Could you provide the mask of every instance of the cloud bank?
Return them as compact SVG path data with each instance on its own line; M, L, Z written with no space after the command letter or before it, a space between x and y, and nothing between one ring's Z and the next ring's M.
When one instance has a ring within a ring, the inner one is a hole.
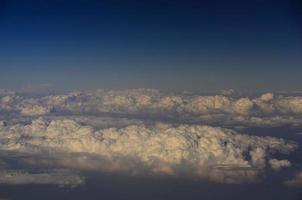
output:
M74 92L57 95L36 96L7 91L0 91L0 140L0 158L12 156L21 169L15 170L4 160L0 164L0 184L20 184L33 183L38 184L79 185L85 181L76 173L59 172L53 169L73 169L100 172L120 173L137 176L158 176L189 177L223 183L232 183L253 182L260 179L267 170L272 170L277 173L284 168L291 167L292 163L288 159L280 158L281 154L289 154L299 147L296 143L279 138L271 137L258 137L239 133L226 127L244 126L245 127L298 126L302 126L302 96L286 96L270 93L266 93L256 97L240 96L231 91L216 95L201 95L184 93L180 94L168 93L147 89L112 91L101 90ZM54 171L32 173L24 169L31 169L35 166L41 169L50 169ZM286 182L287 186L299 182L299 176L293 180Z
M73 92L59 95L52 95L36 97L26 97L13 92L8 92L0 94L0 112L13 112L25 116L39 116L55 114L55 115L66 114L94 115L107 113L131 115L137 117L148 116L159 117L171 120L178 120L184 122L192 122L215 123L220 122L226 124L238 124L260 126L295 125L301 125L302 113L302 96L291 96L275 95L272 93L267 93L263 94L258 97L245 97L227 94L208 96L188 94L171 94L149 89L139 89L135 90L109 91L100 90L92 91Z
M70 164L75 167L84 168L103 171L127 172L133 174L144 173L162 175L198 177L224 183L237 183L245 181L253 181L266 168L270 166L274 169L290 166L290 162L286 160L271 159L276 152L287 154L296 149L296 144L272 137L260 137L243 135L231 130L222 128L196 125L176 125L160 123L153 125L132 125L121 128L114 128L97 129L91 126L80 124L71 119L45 120L39 118L26 125L19 124L9 125L1 124L0 129L0 150L29 153L34 155L47 156L59 155L64 156L67 152L78 156L76 161L56 160L57 164L65 166Z

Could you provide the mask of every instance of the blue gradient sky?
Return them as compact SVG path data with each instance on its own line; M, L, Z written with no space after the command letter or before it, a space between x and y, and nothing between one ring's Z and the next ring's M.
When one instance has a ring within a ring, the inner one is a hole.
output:
M276 0L240 0L176 1L163 0L159 1L111 1L75 0L71 1L49 0L18 0L0 0L0 87L10 89L49 87L53 89L92 89L96 88L119 89L143 87L174 90L213 91L231 88L239 90L253 90L257 91L274 90L302 90L302 4L297 0L280 1Z

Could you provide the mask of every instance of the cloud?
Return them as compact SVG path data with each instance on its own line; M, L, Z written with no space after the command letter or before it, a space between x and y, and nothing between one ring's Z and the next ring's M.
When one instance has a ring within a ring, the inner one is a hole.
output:
M301 172L297 174L296 174L294 178L290 180L285 181L284 184L289 187L302 187L302 172Z
M38 165L40 169L57 168L89 170L97 172L124 173L133 175L168 176L183 176L225 183L232 183L251 182L257 180L268 168L277 171L292 165L288 159L278 160L278 154L289 154L298 147L295 143L272 137L260 137L245 135L223 127L251 127L255 126L264 127L292 125L302 125L302 96L285 96L267 93L255 97L224 93L226 95L208 95L165 93L156 90L144 89L135 90L109 91L100 90L92 91L72 92L67 94L38 96L22 95L12 92L0 92L0 127L0 159L10 152L16 156L16 162L20 164L21 169ZM10 179L2 179L8 182L20 181L15 176L20 175L20 180L38 180L45 181L48 173L34 174L25 170L21 173L17 173ZM5 172L14 172L8 163L3 162L0 167L5 178ZM56 174L52 174L48 182L58 183Z
M280 97L276 100L275 105L279 112L284 113L297 114L301 114L302 112L302 97L300 96L289 96L287 97Z
M30 117L50 115L103 115L104 113L111 114L127 115L127 117L164 119L178 121L185 123L200 123L224 125L228 124L256 126L268 126L287 125L301 125L302 113L302 96L284 96L271 93L265 93L257 97L247 97L235 95L204 95L164 93L156 90L146 89L136 89L138 90L106 91L102 90L75 92L65 94L40 96L38 97L19 95L12 92L0 93L0 112L8 112Z
M47 120L40 118L26 125L19 124L9 125L3 125L0 129L0 136L1 142L0 147L1 151L11 151L28 153L37 156L68 155L64 159L52 158L51 162L64 166L74 166L78 165L82 170L86 165L89 170L112 171L120 172L127 171L133 174L139 174L143 172L148 174L178 176L188 176L228 183L235 183L254 180L267 166L269 161L276 152L289 153L296 149L296 144L272 137L260 137L243 135L231 130L222 128L197 125L176 125L164 123L131 125L120 128L103 128L99 129L88 125L82 125L71 119L63 119ZM270 161L275 166L282 165L283 161ZM33 158L32 162L43 162Z
M51 109L51 107L47 106L40 105L38 101L34 99L25 99L27 100L23 100L19 105L18 103L17 107L22 115L32 116L43 115L50 113Z
M273 100L274 98L274 94L272 93L265 93L261 95L259 99L265 102L269 102Z
M73 172L65 170L58 170L52 171L31 173L19 170L1 170L0 173L0 184L14 185L27 184L56 184L54 185L73 187L80 185L84 183L84 179L78 175L73 173Z
M252 109L254 105L254 103L248 98L241 98L237 100L233 103L233 108L234 112L239 114L242 115L248 115Z
M270 164L272 169L276 171L278 171L283 168L288 167L292 166L291 165L291 163L287 160L283 160L271 159L270 161L269 159L269 164Z

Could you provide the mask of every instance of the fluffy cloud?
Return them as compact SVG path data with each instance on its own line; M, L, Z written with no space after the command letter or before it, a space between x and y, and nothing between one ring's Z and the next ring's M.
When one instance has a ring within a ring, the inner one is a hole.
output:
M104 171L127 171L133 174L138 174L142 172L149 174L180 176L187 175L220 182L235 183L254 180L268 164L284 166L284 161L270 160L272 155L277 152L284 153L289 153L296 148L295 144L289 143L284 140L271 137L261 137L242 135L228 129L207 126L193 125L177 125L158 123L154 125L137 124L127 126L123 128L109 128L99 129L86 125L82 125L73 120L68 119L46 120L40 118L27 125L20 124L8 125L3 124L0 128L1 150L27 153L35 155L62 155L67 154L67 160L54 158L56 164L68 166L68 163L74 167L79 163L79 168L85 168ZM75 154L74 161L70 156Z
M279 97L279 98L275 103L276 107L280 112L285 113L301 114L302 112L302 97L300 96L289 96L287 97Z
M123 114L132 117L138 117L175 120L183 122L189 122L208 123L233 124L264 126L280 125L287 124L292 125L301 124L302 114L302 96L285 96L268 93L263 94L258 97L239 97L235 95L216 95L210 96L187 94L180 94L164 93L156 90L144 89L138 89L136 90L110 91L99 90L93 91L74 92L58 95L53 95L38 97L27 97L13 93L0 93L0 111L14 113L24 116L32 116L55 115L69 114L86 115L98 115L106 113L111 114Z
M274 94L272 93L264 93L266 94L262 94L259 99L265 102L268 102L273 100L274 98Z
M269 160L269 162L270 166L271 164L271 168L275 170L276 171L277 171L285 167L290 167L291 165L291 163L287 160L282 160L273 159Z
M237 100L236 100L233 105L233 110L237 113L241 115L248 115L253 107L254 105L254 103L248 98L242 98Z
M263 94L258 97L239 97L235 95L216 95L210 96L187 94L182 94L164 93L156 90L146 89L138 89L136 90L110 91L99 90L93 91L74 92L58 95L52 95L37 97L27 97L11 92L6 92L0 93L0 111L15 113L24 116L32 116L72 114L91 115L108 113L115 114L122 114L135 116L140 115L137 117L146 116L156 118L164 118L174 120L179 120L185 122L196 122L209 123L213 121L218 121L222 124L239 123L245 123L255 121L255 125L269 125L270 120L276 122L276 118L282 124L295 124L300 122L302 117L302 96L289 96L275 95L272 93L267 93ZM293 119L289 120L290 116Z
M27 99L23 101L21 102L23 103L18 104L17 107L22 115L32 116L43 115L48 114L51 110L52 109L48 106L46 106L40 105L38 101L33 99Z
M34 166L56 168L71 168L106 172L125 173L135 175L153 175L186 176L226 183L237 183L256 180L267 169L278 171L291 165L290 161L285 159L279 160L273 156L277 153L290 153L298 146L294 143L271 137L258 137L241 134L222 127L249 126L265 126L302 125L302 96L284 96L271 93L262 94L258 97L240 96L233 93L225 93L217 95L204 95L165 93L156 90L144 89L136 90L112 91L99 90L95 91L72 92L66 94L42 96L26 96L7 91L0 91L0 119L5 120L0 122L0 158L7 155L11 152L17 157L16 162L27 167ZM11 170L8 164L0 161L0 182L7 183L48 183L61 184L58 177L64 175L51 172L43 173L16 172ZM71 182L81 182L78 175L67 174L64 179ZM286 181L286 185L293 185L300 180L298 175L294 180Z

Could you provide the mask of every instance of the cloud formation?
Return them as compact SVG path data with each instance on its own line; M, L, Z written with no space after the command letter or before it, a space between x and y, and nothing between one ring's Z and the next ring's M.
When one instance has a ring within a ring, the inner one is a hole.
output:
M0 93L0 112L13 112L22 116L34 116L53 115L68 114L93 115L106 113L115 114L120 114L136 116L152 116L155 118L163 118L171 120L176 120L184 122L193 122L214 123L218 122L226 124L237 124L261 126L273 126L279 124L285 124L292 125L301 124L302 114L302 96L285 96L268 93L263 94L258 97L242 97L228 94L208 96L188 94L180 94L164 93L156 90L146 89L138 89L136 90L110 91L99 90L93 91L74 92L58 95L52 95L36 97L26 97L12 92Z
M70 162L74 167L78 163L80 168L85 168L82 161L87 164L89 169L104 171L127 171L133 174L138 174L142 172L150 174L181 176L185 175L202 178L225 183L235 183L254 180L269 164L275 169L288 166L290 162L286 160L271 160L274 153L289 153L296 149L296 144L272 137L260 137L243 135L231 130L222 128L196 125L177 125L162 123L151 125L140 124L127 126L123 128L109 128L99 129L86 125L82 125L73 120L67 119L46 120L39 118L26 125L21 124L7 125L3 123L0 127L0 150L29 153L39 155L63 155L67 153L80 156ZM68 165L69 160L60 161L56 160L57 164Z
M268 161L270 162L269 163L272 169L276 171L278 171L283 168L288 167L292 166L291 165L291 163L287 160L282 160L272 159Z
M150 175L183 176L225 183L232 183L251 182L256 180L267 170L273 170L277 172L284 168L293 166L288 159L279 159L278 154L289 154L297 148L297 144L274 137L259 137L242 134L226 128L238 126L251 127L257 126L264 127L292 125L290 126L302 125L302 96L286 96L270 93L266 93L256 97L240 96L231 91L216 95L205 95L164 93L156 90L144 89L136 90L112 91L97 90L93 91L72 92L66 94L41 96L21 95L15 92L0 91L0 121L0 146L0 156L13 154L20 166L47 168L55 169L60 168L88 170L99 172L124 173L134 175ZM4 160L0 165L0 182L9 184L30 183L35 181L40 184L62 184L60 181L76 185L82 183L81 177L76 174L57 175L57 172L35 173L24 171L16 173ZM299 182L299 177L286 183L290 185L294 182ZM59 181L59 176L65 177Z

